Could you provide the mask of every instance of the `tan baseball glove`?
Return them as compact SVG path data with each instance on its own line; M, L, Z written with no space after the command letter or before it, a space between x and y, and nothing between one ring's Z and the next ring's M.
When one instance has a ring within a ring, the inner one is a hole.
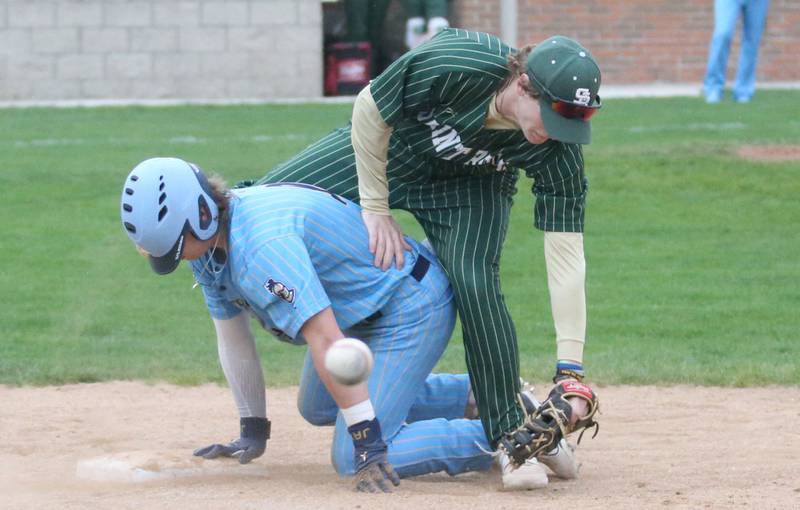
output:
M595 419L599 406L598 398L592 389L581 382L572 379L559 381L551 391L548 397L536 411L529 415L525 423L517 429L508 433L500 440L498 447L504 451L515 465L521 465L528 459L550 451L556 447L561 439L570 433L580 430L579 443L584 431L589 428L596 429L592 437L596 436L599 426ZM573 409L567 399L574 397L581 398L587 402L588 412L572 424Z

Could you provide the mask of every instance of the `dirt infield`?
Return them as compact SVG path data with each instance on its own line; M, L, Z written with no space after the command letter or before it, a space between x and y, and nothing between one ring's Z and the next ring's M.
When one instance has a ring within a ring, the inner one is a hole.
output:
M800 161L800 145L743 145L736 150L736 154L741 158L753 161L778 162L783 162Z
M554 481L544 490L526 493L500 493L497 471L454 477L435 475L405 481L393 495L364 495L351 492L348 482L336 476L329 464L330 428L314 428L301 420L294 404L296 387L267 392L273 431L266 453L247 474L233 462L211 461L219 471L213 476L138 483L89 482L76 478L76 465L83 459L126 452L144 452L188 460L193 447L229 438L236 432L237 418L228 389L214 386L190 387L117 382L42 388L0 388L0 509L106 508L122 509L295 509L316 508L335 509L484 508L488 509L607 508L799 508L800 500L800 433L796 427L800 414L800 388L727 389L684 387L600 387L602 429L594 441L585 437L578 450L582 473L577 481Z

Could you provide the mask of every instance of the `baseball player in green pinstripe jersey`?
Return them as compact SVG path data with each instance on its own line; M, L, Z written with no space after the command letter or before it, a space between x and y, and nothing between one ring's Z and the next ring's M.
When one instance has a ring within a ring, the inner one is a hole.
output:
M463 332L467 363L477 410L490 443L498 449L504 484L508 489L529 489L543 486L548 480L536 457L546 464L575 462L562 435L593 424L598 399L583 382L583 352L586 325L585 268L582 237L587 186L581 144L590 143L590 118L599 108L600 71L590 52L568 37L556 36L517 51L488 34L450 28L397 60L357 96L351 124L338 129L265 176L259 183L289 181L312 183L361 203L376 265L401 267L407 245L389 209L409 210L421 224L452 282ZM533 417L519 403L520 382L517 336L500 287L499 262L520 169L534 180L535 227L543 231L549 289L557 339L556 385L541 409L560 409ZM557 432L543 441L542 426ZM574 476L576 469L561 470Z

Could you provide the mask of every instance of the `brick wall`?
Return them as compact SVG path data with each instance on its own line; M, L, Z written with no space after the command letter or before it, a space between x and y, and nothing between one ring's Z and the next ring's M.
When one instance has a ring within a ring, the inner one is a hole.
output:
M602 66L604 83L700 82L704 74L709 41L713 27L713 0L518 0L518 45L538 41L557 33L576 38L591 50ZM762 41L757 73L759 81L800 81L800 65L797 54L800 43L800 0L772 0L766 29ZM452 0L453 22L458 26L500 34L500 0ZM738 56L738 31L729 60L729 77L734 77Z
M322 29L320 0L105 0L0 0L0 100L100 99L111 98L155 99L160 98L260 98L318 96L322 94Z
M449 9L451 14L449 20L452 26L491 33L500 35L500 15L499 0L451 0Z

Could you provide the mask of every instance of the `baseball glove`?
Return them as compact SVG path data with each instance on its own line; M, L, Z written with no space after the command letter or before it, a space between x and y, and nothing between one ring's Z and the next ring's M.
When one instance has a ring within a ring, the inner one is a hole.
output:
M508 456L514 465L520 466L528 459L550 451L557 446L560 440L568 434L580 430L579 443L586 429L594 427L595 431L592 437L596 436L599 426L595 419L599 404L597 396L587 385L575 380L563 380L556 384L540 407L527 417L525 423L517 429L504 435L498 445ZM577 397L586 401L589 409L586 414L571 425L572 408L566 398Z

